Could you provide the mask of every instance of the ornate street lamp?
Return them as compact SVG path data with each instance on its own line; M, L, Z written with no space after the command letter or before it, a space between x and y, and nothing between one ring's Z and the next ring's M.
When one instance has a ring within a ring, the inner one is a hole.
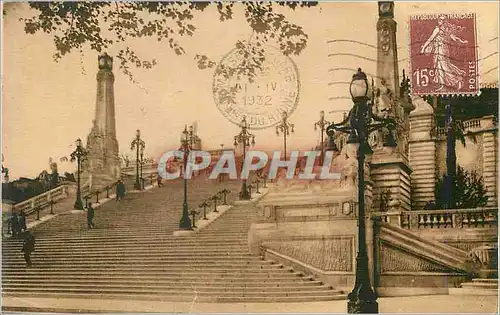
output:
M324 148L324 135L325 129L330 123L329 121L325 120L325 113L322 109L320 112L320 120L314 123L314 130L320 129L320 140L321 150L320 161L320 165L323 165L324 155L325 151Z
M358 250L356 262L356 276L355 285L352 291L348 296L348 313L378 313L378 308L377 297L370 284L368 258L366 246L365 215L365 202L364 198L365 188L364 173L365 155L373 153L367 141L370 133L376 130L387 128L391 131L396 128L396 121L391 118L382 118L372 113L372 104L367 96L368 92L368 82L366 74L359 68L357 73L353 75L350 87L350 92L354 105L349 114L342 122L337 124L333 123L328 126L326 131L330 138L330 144L333 140L335 131L339 131L343 133L349 134L348 143L358 143L358 209ZM384 146L395 147L396 143L390 131L384 140Z
M187 184L186 171L189 153L192 148L191 146L192 140L186 126L182 132L180 140L181 140L182 151L184 152L183 159L184 173L183 171L184 177L184 198L182 216L179 224L179 228L183 230L192 230L191 220L189 216L189 212L187 200Z
M248 131L249 125L246 120L246 116L244 116L240 125L239 126L241 129L240 133L234 137L234 145L236 148L238 144L243 144L243 162L245 161L246 153L246 148L251 145L254 146L255 144L255 136ZM251 196L248 190L247 183L246 179L242 179L242 188L239 194L240 200L250 200ZM243 163L242 166L243 168Z
M294 124L292 124L287 121L288 117L287 111L283 111L282 116L282 121L280 124L276 126L276 133L279 137L281 131L282 135L283 133L284 143L284 158L286 161L286 142L287 136L294 132Z
M139 154L140 151L143 152L145 146L145 142L140 138L141 134L139 129L137 129L136 132L136 137L131 143L131 150L137 149L136 150L136 180L135 185L134 185L136 189L141 190L142 189L142 185L140 183L139 175L139 171L140 163L143 161L140 161Z
M77 163L77 185L76 200L74 204L74 209L80 210L84 210L83 204L81 198L81 183L80 179L81 167L81 163L86 160L87 152L84 147L83 149L81 138L78 138L75 143L76 145L76 149L71 154L71 162L75 161L76 159Z

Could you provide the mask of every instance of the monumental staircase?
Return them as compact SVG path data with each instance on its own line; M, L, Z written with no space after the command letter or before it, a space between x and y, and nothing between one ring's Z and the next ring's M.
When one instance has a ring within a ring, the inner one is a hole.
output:
M181 179L167 182L164 187L136 193L130 193L125 200L117 202L112 199L95 210L95 229L87 230L85 213L74 211L59 215L33 228L36 239L36 252L32 255L33 267L25 267L21 252L22 240L4 239L2 246L2 294L19 297L44 297L100 299L107 298L176 301L218 302L290 302L346 299L345 294L288 267L249 253L247 242L247 233L256 212L251 204L239 205L227 211L200 232L189 236L173 236L180 218L183 198L183 183ZM189 204L192 209L223 187L233 191L228 197L229 204L236 198L240 183L236 181L220 183L203 179L189 180Z

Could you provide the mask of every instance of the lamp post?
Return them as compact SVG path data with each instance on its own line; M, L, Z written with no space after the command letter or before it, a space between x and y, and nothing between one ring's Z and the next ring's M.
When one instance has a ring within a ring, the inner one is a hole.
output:
M239 126L241 129L240 133L234 137L234 144L235 148L238 144L243 144L243 161L244 162L246 155L246 147L251 145L254 146L255 144L255 136L248 131L249 125L246 120L246 116L244 116L240 125ZM239 194L240 200L250 200L251 196L248 190L247 183L246 179L242 179L242 188ZM242 168L243 164L242 162Z
M324 147L324 135L325 129L330 123L329 121L325 120L325 113L322 109L320 112L320 118L314 125L314 130L320 129L320 142L321 150L320 161L320 165L323 165L324 155L325 152Z
M358 251L356 261L356 278L354 287L352 291L348 296L348 313L378 313L378 305L376 293L372 289L370 282L368 258L366 246L365 213L365 202L364 198L365 188L364 173L365 155L373 152L368 144L368 137L371 132L380 129L386 128L392 130L396 128L396 123L394 119L390 118L382 118L372 113L372 104L367 96L368 90L368 83L366 74L359 68L357 73L354 74L350 85L350 91L354 104L347 117L341 122L337 124L333 123L328 126L326 131L330 138L330 144L334 137L334 132L339 131L343 133L349 134L348 143L358 143L358 208ZM384 140L384 146L395 147L396 143L390 131Z
M190 145L192 141L186 125L183 131L182 130L180 141L181 139L182 151L184 152L183 156L184 176L184 196L182 216L179 224L179 228L183 230L192 230L191 220L189 216L189 212L187 200L187 181L186 174L187 162L189 153L192 148Z
M286 161L286 142L287 136L294 132L294 124L289 123L287 120L288 119L288 115L286 111L283 111L282 116L282 122L278 125L276 127L276 133L279 137L280 133L280 131L283 135L284 143L284 158Z
M71 153L71 160L72 162L76 160L77 162L77 186L76 199L74 205L74 209L80 210L84 210L83 204L81 198L81 182L80 178L81 168L81 164L85 159L87 155L87 151L83 148L81 139L79 138L75 141L76 146L76 150Z
M141 146L140 151L140 174L141 184L141 188L144 189L143 169L144 159L143 161L144 150L144 146Z
M140 185L139 174L140 161L139 158L139 152L144 150L145 144L145 142L140 138L141 134L139 129L137 129L136 132L136 137L131 143L131 150L132 150L136 149L136 177L135 188L139 190L143 189L141 183Z

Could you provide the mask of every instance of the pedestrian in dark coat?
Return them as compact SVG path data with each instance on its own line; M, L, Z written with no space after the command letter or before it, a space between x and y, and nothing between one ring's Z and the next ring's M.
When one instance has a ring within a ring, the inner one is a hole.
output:
M88 204L87 211L87 219L88 229L94 228L95 226L93 222L94 214L94 210L92 206L92 203L89 202Z
M125 194L125 186L121 180L119 180L116 187L116 201L118 201L124 198Z
M21 211L18 219L19 223L19 231L27 231L26 218L26 213L25 215L24 211Z
M163 187L162 180L162 178L159 173L157 176L157 181L158 187Z
M11 216L11 221L12 237L15 238L19 235L20 232L19 219L16 213L13 213L12 218Z
M32 266L31 256L30 258L31 253L35 251L35 239L33 235L30 231L27 231L26 234L25 238L23 242L23 246L21 250L24 254L24 258L26 263L28 267Z

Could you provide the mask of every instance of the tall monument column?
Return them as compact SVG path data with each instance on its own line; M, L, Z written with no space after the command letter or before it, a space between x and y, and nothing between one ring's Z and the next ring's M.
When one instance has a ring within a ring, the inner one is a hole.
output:
M121 175L118 142L116 138L114 92L113 58L105 53L98 56L98 66L99 70L96 76L97 83L96 96L95 117L91 131L87 138L87 147L88 153L87 160L84 165L84 171L85 175L92 176L92 185L93 189L99 189L119 179Z
M395 95L399 95L399 73L396 36L397 28L397 24L394 18L394 1L379 1L378 4L379 18L377 22L378 45L377 50L377 85L380 86L385 85ZM385 82L381 82L383 79Z
M377 133L373 133L370 137L370 143L374 149L371 165L371 175L374 185L373 194L375 211L387 211L388 205L382 201L389 197L392 210L411 210L411 204L411 170L408 159L408 114L413 109L409 95L409 83L405 76L400 86L396 38L397 24L394 18L394 1L378 1L378 8L379 19L377 23L378 44L377 51L377 84L374 102L379 115L384 116L391 116L396 119L398 126L396 136L397 147L383 146L389 130Z

